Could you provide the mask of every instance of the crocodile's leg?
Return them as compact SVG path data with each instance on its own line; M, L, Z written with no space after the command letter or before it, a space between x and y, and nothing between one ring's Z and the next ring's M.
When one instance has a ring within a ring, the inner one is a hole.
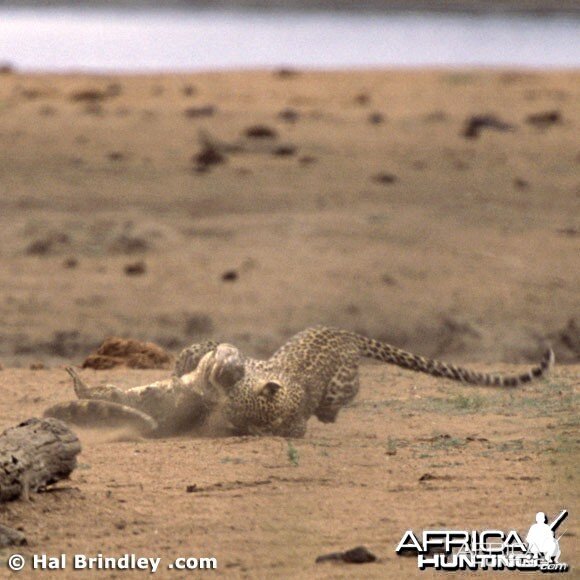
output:
M204 342L194 344L182 350L176 361L173 375L179 377L185 375L194 371L198 366L203 357L209 352L213 351L218 347L219 343L215 341L204 341Z
M73 387L78 399L104 400L120 404L130 404L127 399L125 392L119 388L113 385L109 385L93 387L89 387L72 367L66 367L66 370L73 380Z

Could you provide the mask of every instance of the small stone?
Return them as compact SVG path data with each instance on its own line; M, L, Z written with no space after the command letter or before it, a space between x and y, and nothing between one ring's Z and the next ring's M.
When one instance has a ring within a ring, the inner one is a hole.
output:
M274 75L282 79L287 79L295 77L299 75L301 73L295 69L293 69L288 67L284 67L279 69L274 72Z
M354 102L362 106L366 105L370 103L370 97L368 94L364 93L360 93L355 97Z
M125 154L119 151L115 151L108 153L108 159L112 161L117 162L121 161L125 159Z
M318 556L314 562L319 563L330 561L341 561L347 563L361 564L375 562L378 558L364 546L359 546L343 552L336 552Z
M235 270L229 270L225 272L224 272L221 277L223 281L232 282L238 280L239 276L238 272Z
M384 172L380 172L382 173L376 174L373 178L373 180L378 183L385 184L392 184L396 182L397 181L397 177L393 174Z
M125 274L131 276L136 276L145 274L146 270L146 265L144 261L140 260L140 261L135 262L125 265L124 270Z
M210 166L225 163L227 158L214 147L207 145L197 154L193 156L192 160L197 166L197 170L200 172L207 170Z
M199 106L189 107L184 110L184 115L188 118L195 118L208 117L213 116L216 112L215 106L211 105L204 106Z
M526 118L526 122L538 128L546 128L552 125L556 124L560 124L562 121L562 116L559 110L552 110L528 115Z
M298 120L300 116L298 112L294 109L290 108L286 108L278 113L278 117L283 120L290 123L294 123Z
M270 139L274 139L278 136L277 132L273 129L264 125L256 125L249 127L245 130L245 134L247 138Z
M514 187L517 189L523 190L529 188L529 183L527 180L517 177L519 178L514 178L513 183Z
M475 139L479 137L482 129L486 128L504 132L508 131L512 131L516 128L514 126L501 120L497 117L493 115L475 115L468 118L465 122L464 129L462 133L463 136L468 139Z
M296 147L292 145L282 145L274 149L273 154L276 156L291 156L295 154L296 152Z

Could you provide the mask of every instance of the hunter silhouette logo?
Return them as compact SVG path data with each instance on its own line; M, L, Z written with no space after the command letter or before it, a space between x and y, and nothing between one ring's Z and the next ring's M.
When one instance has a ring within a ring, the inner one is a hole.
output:
M531 526L524 542L516 530L505 532L498 530L471 531L463 530L425 530L418 538L411 529L406 531L396 549L396 553L400 554L416 552L419 570L430 568L437 570L539 570L543 572L567 572L569 568L568 564L560 562L560 551L559 540L564 534L556 535L557 528L568 517L568 510L563 510L549 525L546 515L542 512L536 513L536 523Z
M548 526L546 515L542 512L536 513L536 523L531 526L526 537L526 542L528 543L530 552L537 557L542 557L549 563L559 562L560 553L559 542L559 538L555 538L555 530L567 516L568 512L565 510Z

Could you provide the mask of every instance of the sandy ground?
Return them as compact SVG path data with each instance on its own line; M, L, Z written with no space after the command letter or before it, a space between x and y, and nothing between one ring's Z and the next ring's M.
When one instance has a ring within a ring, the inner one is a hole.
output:
M578 566L579 503L578 498L578 394L580 365L560 367L550 381L509 392L460 386L382 366L364 367L361 396L331 427L311 420L306 438L289 442L281 438L192 437L135 441L113 432L79 431L84 450L70 482L58 485L53 492L34 496L32 503L17 501L0 508L1 522L24 530L30 545L20 553L119 555L126 553L163 558L162 577L190 577L191 573L170 573L165 567L178 556L215 557L223 576L252 578L343 577L395 578L420 576L415 558L396 557L394 550L406 529L516 529L523 537L540 509L554 517L563 507L571 511L561 543L562 561ZM41 412L49 403L70 398L72 390L62 371L5 370L1 376L0 429ZM316 556L361 545L367 546L380 561L364 565L315 564ZM134 385L162 377L163 371L84 371L87 381ZM54 577L78 577L70 569ZM16 550L0 551L1 560ZM104 570L98 577L115 576ZM115 577L133 577L123 572Z
M359 400L331 427L312 421L304 440L189 437L150 441L125 440L116 433L80 432L84 450L71 481L46 494L0 508L0 522L24 528L30 545L25 552L162 555L165 563L179 556L216 556L222 574L233 577L407 577L417 568L414 559L395 557L394 547L406 529L435 527L516 529L525 534L538 509L554 515L564 506L572 511L561 547L566 561L578 563L577 395L580 357L579 340L579 73L571 72L466 71L323 73L274 72L149 77L0 76L0 364L0 430L73 396L62 363L78 363L109 334L155 341L173 352L201 338L216 337L238 345L252 355L266 356L294 332L318 322L352 329L414 351L492 370L515 370L537 358L548 341L561 363L550 380L510 392L465 387L379 365L364 366ZM362 568L314 563L316 555L364 544L381 559ZM88 381L132 386L165 376L167 371L84 371ZM472 116L486 116L487 126L473 139L463 135ZM42 363L48 370L25 370L32 363Z

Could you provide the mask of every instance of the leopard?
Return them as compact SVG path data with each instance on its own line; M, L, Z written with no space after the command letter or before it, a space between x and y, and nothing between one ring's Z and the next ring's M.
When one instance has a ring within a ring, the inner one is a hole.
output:
M313 326L293 336L266 361L245 356L238 348L230 344L210 341L193 345L183 350L177 358L172 378L124 391L112 385L88 388L73 370L69 368L79 400L54 406L46 413L72 422L80 417L103 415L106 408L110 417L117 418L126 415L155 435L172 434L201 424L219 408L235 434L244 435L301 438L306 434L307 423L313 416L323 423L335 423L340 411L352 403L359 391L359 367L361 359L366 358L468 385L513 388L546 377L556 362L552 348L547 350L538 364L521 374L509 375L485 373L411 353L387 343L350 331L328 326Z

